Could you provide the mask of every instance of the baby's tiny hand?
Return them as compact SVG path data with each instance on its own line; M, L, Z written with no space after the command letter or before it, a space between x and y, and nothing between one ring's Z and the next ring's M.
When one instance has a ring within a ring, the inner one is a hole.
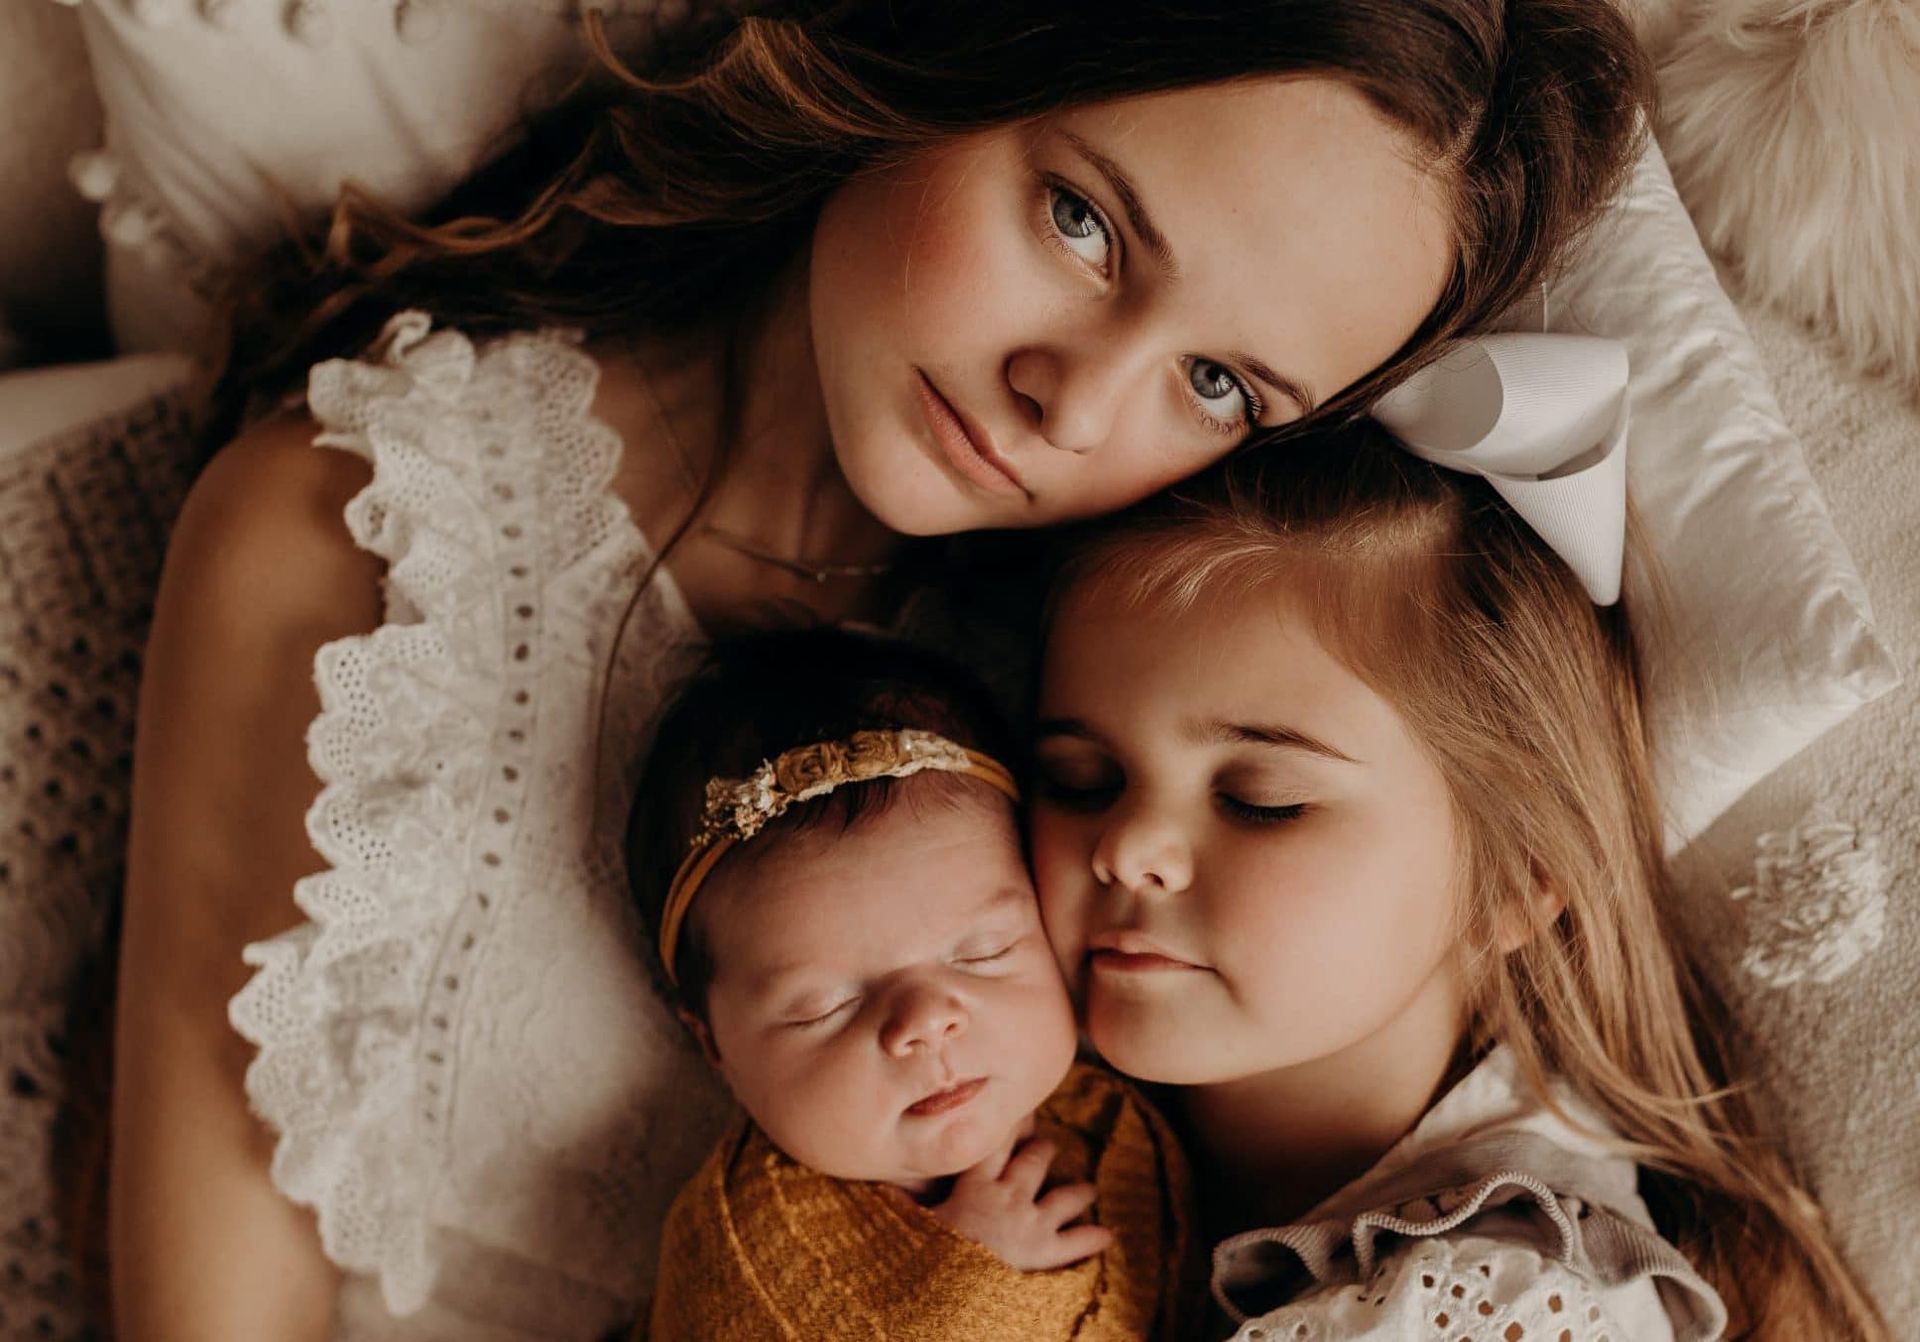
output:
M1071 1225L1094 1204L1095 1188L1091 1183L1071 1184L1040 1192L1056 1150L1050 1141L1026 1137L1030 1124L1009 1147L959 1175L947 1200L931 1209L934 1215L958 1233L987 1247L1012 1267L1024 1271L1048 1270L1072 1264L1104 1250L1114 1239L1109 1228L1092 1224Z

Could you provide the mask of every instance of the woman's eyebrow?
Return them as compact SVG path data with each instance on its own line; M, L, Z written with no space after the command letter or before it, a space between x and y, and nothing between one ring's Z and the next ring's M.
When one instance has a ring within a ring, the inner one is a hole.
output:
M1119 201L1132 229L1147 247L1164 273L1170 277L1179 275L1179 266L1169 243L1153 222L1135 185L1118 163L1073 131L1062 129L1061 134L1101 175Z
M1237 362L1257 378L1267 383L1277 392L1295 402L1302 415L1310 413L1316 404L1313 392L1303 384L1278 372L1262 361L1243 352L1233 352L1226 356L1229 361Z
M1179 276L1180 268L1169 242L1153 221L1135 184L1119 164L1080 135L1063 128L1060 133L1100 174L1119 201L1131 228L1147 247L1162 272L1170 278ZM1302 415L1308 414L1316 403L1312 391L1296 380L1281 374L1263 361L1241 352L1235 352L1227 357L1267 384L1275 392L1293 401Z

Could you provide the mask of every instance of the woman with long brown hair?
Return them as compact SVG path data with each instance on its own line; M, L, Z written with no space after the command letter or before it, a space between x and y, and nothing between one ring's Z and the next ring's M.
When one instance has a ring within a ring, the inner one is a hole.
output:
M886 624L901 608L905 537L1043 525L1118 509L1220 458L1356 413L1454 335L1482 327L1534 284L1619 181L1637 138L1646 71L1606 0L796 5L703 20L641 70L617 65L419 223L349 195L302 264L263 276L236 317L229 388L265 408L209 461L178 526L158 599L141 706L116 1042L111 1245L116 1326L123 1338L595 1337L643 1305L663 1205L713 1135L719 1103L653 991L624 915L617 836L632 780L604 762L636 758L658 700L706 629L762 621L770 604Z

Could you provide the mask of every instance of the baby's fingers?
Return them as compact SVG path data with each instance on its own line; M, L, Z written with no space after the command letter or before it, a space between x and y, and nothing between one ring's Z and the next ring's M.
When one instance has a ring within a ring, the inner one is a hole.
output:
M1071 1265L1104 1251L1113 1241L1113 1232L1104 1226L1090 1224L1072 1227L1059 1233L1045 1249L1041 1250L1028 1270L1044 1270Z
M1035 1200L1056 1152L1055 1144L1045 1138L1028 1140L1007 1164L1002 1178L1010 1190L1023 1202Z
M1085 1213L1096 1199L1097 1188L1092 1182L1058 1186L1040 1198L1035 1207L1046 1223L1057 1227L1067 1225Z

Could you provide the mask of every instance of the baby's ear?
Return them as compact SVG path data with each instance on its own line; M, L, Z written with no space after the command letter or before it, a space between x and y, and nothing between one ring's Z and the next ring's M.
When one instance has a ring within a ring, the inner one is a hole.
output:
M719 1068L722 1062L721 1056L714 1042L710 1028L704 1020L685 1006L677 1008L678 1018L694 1037L699 1044L703 1054L711 1066Z

